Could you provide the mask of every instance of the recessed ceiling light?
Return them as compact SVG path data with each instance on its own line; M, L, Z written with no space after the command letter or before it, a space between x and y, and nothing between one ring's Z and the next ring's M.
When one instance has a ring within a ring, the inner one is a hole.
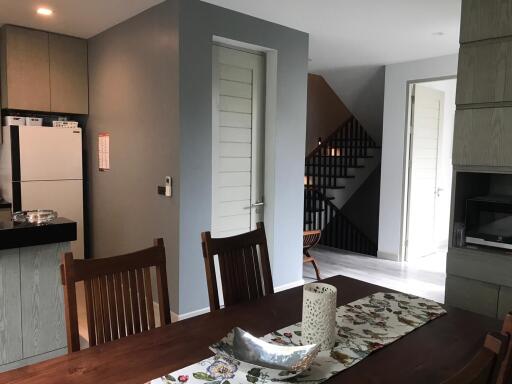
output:
M53 11L51 9L44 7L39 7L37 10L37 14L47 16L49 16L53 14Z

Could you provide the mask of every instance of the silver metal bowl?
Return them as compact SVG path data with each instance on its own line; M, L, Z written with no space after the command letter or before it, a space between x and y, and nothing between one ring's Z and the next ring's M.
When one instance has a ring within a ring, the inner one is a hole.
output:
M320 345L292 346L275 345L264 341L237 327L235 327L224 339L209 347L213 352L231 358L254 365L268 369L270 377L277 377L281 379L294 376L309 368L315 359L320 349ZM288 375L284 375L283 372L288 372Z
M55 219L58 215L56 211L45 209L36 210L20 211L14 213L12 217L14 222L21 223L27 223L25 222L36 224L40 224L47 223Z

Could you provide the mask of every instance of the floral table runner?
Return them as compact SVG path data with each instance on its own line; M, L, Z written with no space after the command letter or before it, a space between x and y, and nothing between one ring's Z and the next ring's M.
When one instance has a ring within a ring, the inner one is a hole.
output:
M354 365L375 351L395 341L414 330L446 313L440 305L433 301L402 293L377 293L337 308L337 338L333 350L320 352L311 368L288 381L304 383L319 383ZM260 384L271 383L264 369L242 362L232 360L219 356L215 356L151 381L151 384L226 384L245 383ZM297 323L266 335L262 339L272 343L287 345L301 345L301 324Z

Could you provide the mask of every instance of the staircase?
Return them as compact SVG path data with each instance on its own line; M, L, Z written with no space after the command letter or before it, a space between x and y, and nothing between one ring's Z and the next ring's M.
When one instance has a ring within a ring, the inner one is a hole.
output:
M378 164L380 160L380 149L364 129L355 117L351 117L306 157L305 164L304 191L304 230L322 229L322 236L320 244L363 254L376 255L378 246L341 213L341 208L359 187Z

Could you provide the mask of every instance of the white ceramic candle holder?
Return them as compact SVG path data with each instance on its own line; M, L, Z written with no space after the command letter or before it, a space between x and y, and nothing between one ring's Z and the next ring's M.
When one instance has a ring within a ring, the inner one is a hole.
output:
M321 344L321 350L326 350L330 349L334 346L336 333L336 306L337 290L334 286L323 283L313 283L304 285L303 296L302 327L302 342L304 345L311 344Z

